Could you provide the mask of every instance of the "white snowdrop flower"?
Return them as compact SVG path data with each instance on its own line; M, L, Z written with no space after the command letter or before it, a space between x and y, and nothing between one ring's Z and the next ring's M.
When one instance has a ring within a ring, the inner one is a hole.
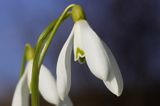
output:
M86 60L86 62L90 70L95 76L103 81L108 89L114 94L118 96L120 96L122 92L123 88L123 81L122 76L116 61L110 50L107 46L99 37L93 30L85 19L82 12L83 12L80 7L76 6L74 7L77 9L73 9L71 10L75 12L73 13L72 11L73 19L75 23L71 32L62 49L59 55L57 63L57 88L59 95L62 101L64 99L66 95L68 95L70 89L71 83L71 57L72 47L74 50L74 60L84 64Z
M64 106L59 104L69 104L67 105L63 105L66 106L72 106L72 103L70 99L69 98L68 96L66 103L65 101L62 101L60 102L59 96L57 92L56 82L50 71L43 65L42 65L40 70L39 79L39 89L40 93L44 99L48 102L57 106ZM25 71L23 75L19 81L16 87L13 98L12 102L12 106L29 106L29 94L31 93L29 89L30 87L31 82L32 70L33 60L32 60L28 61L28 62L26 66ZM70 102L68 102L69 100L70 100Z

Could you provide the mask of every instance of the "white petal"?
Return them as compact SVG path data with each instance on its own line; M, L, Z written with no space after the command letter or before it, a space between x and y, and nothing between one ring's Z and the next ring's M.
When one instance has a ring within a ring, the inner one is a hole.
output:
M66 96L63 101L62 100L59 106L73 106L71 99L67 96Z
M102 43L100 39L95 32L91 29L89 25L85 20L80 20L82 21L76 22L77 26L75 30L75 36L81 36L82 39L81 40L83 45L83 49L85 53L85 55L86 61L92 73L97 77L102 80L107 80L108 72L109 69L108 56L106 53Z
M81 35L78 33L81 33L79 29L79 25L76 25L79 23L75 23L74 26L74 35L77 35L75 36L74 37L74 61L80 60L79 59L80 57L84 57L84 54L81 54L79 52L77 56L77 50L77 49L82 50L83 49L82 46Z
M31 60L27 63L26 67L26 71L28 71L28 85L30 93L31 93L31 89L30 86L31 88L30 83L31 85L32 72L33 60Z
M56 104L56 106L59 102L59 98L57 90L56 83L54 78L48 69L43 65L42 65L40 70L39 79L39 90L43 98L47 101L52 104ZM28 62L26 70L28 70L28 86L30 87L32 75L32 72L33 60Z
M108 89L114 94L118 96L120 96L123 90L123 81L121 73L118 65L115 58L112 53L108 46L102 41L104 46L109 58L110 65L111 65L109 70L109 74L107 80L108 81L104 81L105 84Z
M12 106L29 106L29 90L27 84L27 73L29 72L25 71L23 75L19 81L16 87L13 98L12 102Z
M58 105L59 103L59 98L58 94L55 80L50 71L43 65L42 65L40 70L39 81L39 90L43 98L47 101L52 104Z
M66 95L68 95L70 89L71 83L71 54L73 43L73 28L71 32L71 33L68 38L63 47L59 55L57 63L57 88L61 101L62 100L64 99Z

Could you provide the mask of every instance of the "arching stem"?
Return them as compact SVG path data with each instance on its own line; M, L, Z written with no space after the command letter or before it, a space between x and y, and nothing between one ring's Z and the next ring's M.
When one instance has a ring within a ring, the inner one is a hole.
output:
M44 57L55 34L60 25L64 20L70 16L70 14L68 14L70 9L74 6L75 6L75 4L71 4L73 5L68 6L57 20L53 22L53 24L48 26L45 30L41 35L39 39L38 40L35 51L35 55L33 63L32 72L32 77L31 86L32 96L31 101L32 99L32 106L39 106L39 92L38 88L39 82L39 73L41 65L43 61Z

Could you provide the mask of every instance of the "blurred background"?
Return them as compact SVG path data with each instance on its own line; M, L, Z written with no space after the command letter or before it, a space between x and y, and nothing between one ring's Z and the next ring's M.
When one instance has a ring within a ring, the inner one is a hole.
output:
M0 71L0 106L10 106L15 88L18 81L25 44L30 43L34 46L40 34L46 26L61 14L65 7L72 3L80 4L84 8L89 23L99 36L108 44L116 58L120 67L124 82L124 91L120 98L110 93L101 80L98 79L91 73L86 64L81 65L76 62L74 62L72 57L72 84L70 94L70 96L75 106L152 106L150 105L156 106L160 105L159 97L160 93L160 0L0 0ZM69 19L63 23L59 29L45 58L44 64L50 69L55 77L56 64L59 53L71 30L73 25L72 19ZM42 99L41 99L42 106L52 106Z

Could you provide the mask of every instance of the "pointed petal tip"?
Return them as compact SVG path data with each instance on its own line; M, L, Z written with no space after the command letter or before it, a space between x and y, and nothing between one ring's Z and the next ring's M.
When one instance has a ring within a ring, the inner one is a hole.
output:
M59 98L56 85L56 82L51 72L43 65L42 65L40 70L39 81L39 90L43 98L48 102L52 104L58 105L59 103Z
M123 83L118 83L115 81L103 81L106 86L110 91L111 92L117 96L117 97L121 96L121 95L123 91Z
M111 92L114 94L118 97L120 97L122 94L122 90L120 91L121 90L118 91L117 89L117 92Z
M23 75L19 81L17 85L14 93L12 102L11 106L23 106L21 105L25 106L29 106L29 90L27 84L27 73L29 72L25 71Z
M56 90L58 90L59 97L61 101L64 101L65 98L68 94L69 93L68 90L61 89L63 88L61 87L57 87L60 88ZM67 89L68 89L68 88L67 87Z
M68 97L70 96L66 96L64 99L64 100L61 101L59 105L60 106L73 106L73 104L70 98Z
M119 97L123 94L121 93L116 94L118 95L114 94L118 97Z
M109 73L107 77L107 80L104 81L105 84L108 89L114 94L119 97L122 93L123 89L123 80L122 75L119 68L118 64L109 47L105 44L105 42L101 40L105 49L106 52L108 56L108 60L110 65L109 69Z

